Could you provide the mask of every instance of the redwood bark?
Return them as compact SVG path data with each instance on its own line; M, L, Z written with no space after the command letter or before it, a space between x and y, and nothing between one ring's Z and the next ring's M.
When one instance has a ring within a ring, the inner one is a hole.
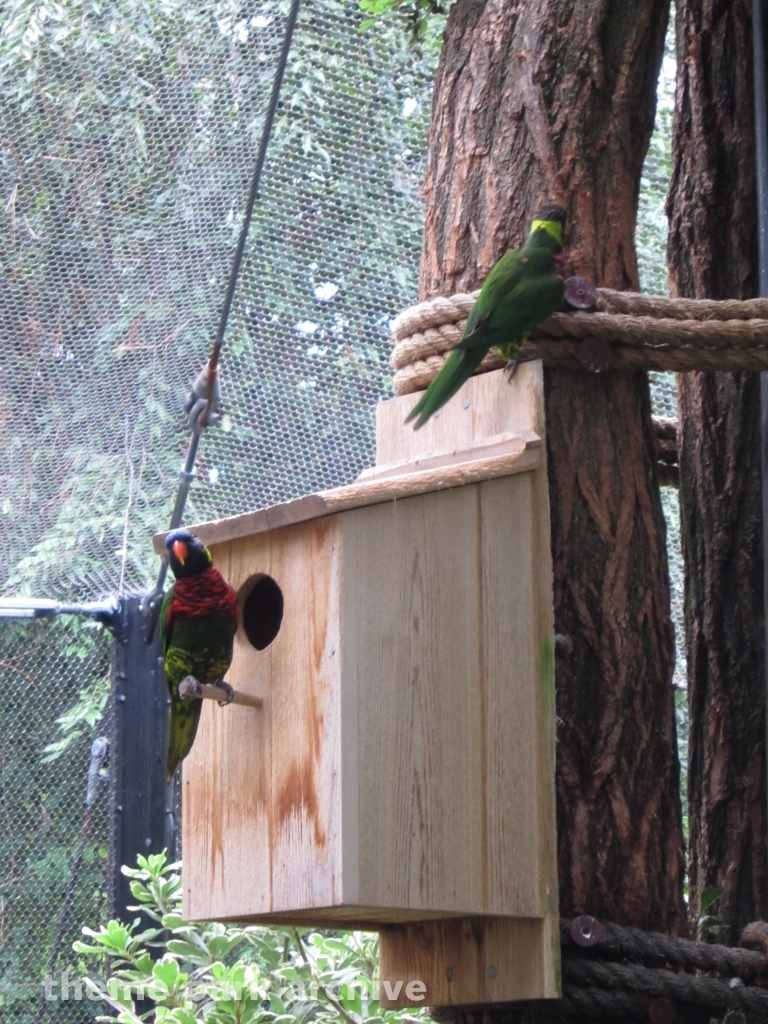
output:
M660 504L646 375L553 371L547 374L547 415L556 629L570 638L572 653L557 659L557 803L561 914L586 913L640 927L684 933L683 849L672 679L675 646L670 618L665 526ZM668 15L668 0L591 0L458 0L449 16L433 102L426 184L426 226L420 278L422 299L477 287L503 252L521 242L533 210L547 199L567 208L566 255L570 270L612 288L638 288L633 240L640 174L654 120L656 84Z
M693 911L698 912L700 890L708 885L723 888L726 894L713 910L729 927L720 940L736 942L745 923L768 916L765 827L763 583L759 374L678 374L680 425L681 528L685 569L685 622L690 725L689 754L689 870ZM678 80L670 198L669 271L673 293L691 297L748 298L757 294L757 254L751 0L734 0L726 6L711 0L677 0Z

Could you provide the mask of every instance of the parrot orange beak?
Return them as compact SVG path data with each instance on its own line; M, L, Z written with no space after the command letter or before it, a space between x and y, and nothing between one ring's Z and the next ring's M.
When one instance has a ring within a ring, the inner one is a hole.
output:
M172 545L172 549L173 553L182 566L184 565L188 554L187 545L181 540L175 540Z

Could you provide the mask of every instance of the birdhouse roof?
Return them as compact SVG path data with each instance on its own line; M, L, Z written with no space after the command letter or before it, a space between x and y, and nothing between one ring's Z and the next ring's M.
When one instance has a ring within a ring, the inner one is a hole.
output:
M481 443L435 456L425 456L388 465L379 465L364 471L354 483L237 515L190 526L190 530L208 546L353 509L461 486L532 470L538 465L542 457L542 439L532 430L521 430L488 437ZM164 553L165 531L154 535L154 549L159 554Z

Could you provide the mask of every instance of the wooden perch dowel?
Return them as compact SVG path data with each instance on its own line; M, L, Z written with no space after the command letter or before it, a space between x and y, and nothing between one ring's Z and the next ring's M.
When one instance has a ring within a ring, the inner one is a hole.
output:
M215 700L221 704L229 703L258 709L262 708L264 702L261 696L247 694L241 691L233 690L231 697L227 689L211 684L202 684L194 677L189 675L179 685L179 692L182 697L194 697L211 700Z

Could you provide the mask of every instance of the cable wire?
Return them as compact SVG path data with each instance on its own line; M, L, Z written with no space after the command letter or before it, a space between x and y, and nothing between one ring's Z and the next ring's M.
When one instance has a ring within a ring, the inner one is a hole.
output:
M301 0L292 0L260 141L240 233L231 268L214 344L208 363L208 396L205 410L200 420L200 425L191 435L184 466L180 472L180 481L175 505L168 530L176 529L181 523L190 486L194 476L194 466L202 430L207 424L211 408L218 371L218 364L248 235L274 121L279 102L283 79L292 43ZM142 611L149 618L145 642L150 643L153 637L168 568L167 560L163 559L154 588L142 601Z

